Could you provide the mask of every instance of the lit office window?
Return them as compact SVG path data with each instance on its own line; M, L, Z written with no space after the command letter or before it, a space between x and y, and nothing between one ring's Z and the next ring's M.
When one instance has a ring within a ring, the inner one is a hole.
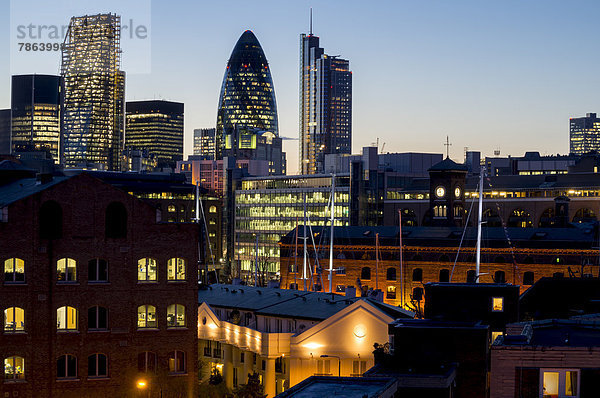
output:
M24 260L17 258L11 258L4 261L4 283L25 283L25 269Z
M143 258L138 261L138 281L151 282L157 281L157 269L156 260L149 258Z
M77 330L78 316L78 312L76 308L68 306L64 306L57 309L57 330L62 331L73 331Z
M143 305L138 307L138 312L137 310L138 318L138 328L157 328L156 309L153 305Z
M4 310L4 333L10 333L21 332L25 331L25 322L24 309L17 307L11 307Z
M184 281L186 277L186 264L184 259L180 258L172 258L168 260L168 281Z
M6 381L13 380L23 380L24 378L25 367L24 364L24 358L19 356L13 356L5 358L4 363L4 367L5 379Z
M178 304L173 304L168 306L167 311L167 327L171 328L184 327L186 326L185 319L185 306Z
M71 258L63 258L57 261L57 280L61 282L74 282L77 280L76 265L76 261Z

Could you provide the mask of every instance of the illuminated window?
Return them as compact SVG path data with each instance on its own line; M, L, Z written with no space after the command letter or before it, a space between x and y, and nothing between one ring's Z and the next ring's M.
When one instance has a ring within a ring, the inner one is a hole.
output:
M353 360L353 365L352 376L360 376L364 373L366 372L366 361L362 360Z
M185 327L186 323L185 322L185 306L178 304L173 304L168 306L167 311L167 327L170 328Z
M57 379L76 378L77 376L77 358L72 355L67 354L59 357L57 361Z
M316 375L330 375L331 373L331 361L328 359L318 359L317 362L317 368Z
M145 328L157 328L156 309L153 305L143 305L138 307L137 314L138 312L138 328L142 329Z
M25 283L25 271L24 260L17 258L11 258L4 261L4 283Z
M74 282L77 280L76 265L76 261L71 258L63 258L57 261L57 280L61 282Z
M186 267L185 260L181 258L172 258L168 260L168 281L185 281L186 275Z
M386 294L386 298L389 299L396 299L396 287L394 286L388 286L387 289Z
M579 370L571 369L540 369L540 385L543 398L555 398L579 397L580 383Z
M77 330L78 316L78 312L76 308L68 306L64 306L57 309L57 330L62 331L73 331Z
M492 300L492 311L495 312L503 312L504 308L504 298L502 297L493 297Z
M104 378L108 377L108 363L106 355L102 354L93 354L88 357L88 376L94 378L92 377L100 378L100 377Z
M17 307L8 307L4 312L4 333L10 333L21 332L25 331L25 320L24 309Z
M25 377L25 373L24 358L19 356L5 357L4 364L5 381L16 380L23 380Z
M211 207L210 205L209 212L210 213L217 213L217 209L216 206L212 205Z
M168 208L168 212L176 212L176 206L172 205L169 205Z
M157 368L157 358L156 354L152 352L146 351L138 354L138 371L146 373L150 372L151 373L155 373Z
M186 368L185 353L182 351L174 351L169 354L168 363L170 373L186 373Z
M138 261L138 281L150 282L157 281L157 269L156 260L149 258L143 258Z
M102 259L93 259L88 262L88 282L108 282L108 265L106 260Z
M108 330L108 310L104 307L99 306L95 306L88 309L88 330Z

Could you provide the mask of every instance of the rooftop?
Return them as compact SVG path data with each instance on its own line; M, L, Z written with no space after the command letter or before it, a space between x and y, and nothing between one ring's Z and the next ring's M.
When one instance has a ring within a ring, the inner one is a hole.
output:
M414 314L409 311L380 302L370 298L348 298L344 296L330 293L280 289L276 288L267 288L239 285L220 284L199 288L198 299L199 304L206 302L209 306L231 308L255 312L255 314L305 319L320 320L326 319L359 300L363 300L374 306L392 318L413 318Z
M277 398L288 398L286 397L303 398L326 397L336 396L348 398L374 398L382 396L387 393L385 396L391 396L390 393L395 393L397 381L393 378L389 377L339 377L311 376L293 387L277 395Z
M552 346L571 347L600 347L600 319L591 318L589 319L552 319L522 323L518 324L523 326L521 334L508 334L504 336L499 336L493 343L494 346L536 346L548 347Z

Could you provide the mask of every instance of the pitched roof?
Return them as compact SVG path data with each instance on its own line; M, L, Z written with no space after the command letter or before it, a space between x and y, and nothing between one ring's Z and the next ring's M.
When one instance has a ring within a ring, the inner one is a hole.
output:
M467 172L468 170L467 166L463 164L459 164L455 162L448 157L447 158L429 168L428 171L452 171Z
M36 178L32 178L20 179L0 187L0 207L4 207L23 198L36 194L65 181L72 177L60 176L62 177L55 177L50 181L41 184Z

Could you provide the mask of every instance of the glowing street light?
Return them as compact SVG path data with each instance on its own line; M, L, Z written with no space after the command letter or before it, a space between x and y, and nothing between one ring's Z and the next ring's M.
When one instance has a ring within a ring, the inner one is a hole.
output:
M145 389L147 386L147 382L145 380L141 379L137 381L136 386L139 389Z

